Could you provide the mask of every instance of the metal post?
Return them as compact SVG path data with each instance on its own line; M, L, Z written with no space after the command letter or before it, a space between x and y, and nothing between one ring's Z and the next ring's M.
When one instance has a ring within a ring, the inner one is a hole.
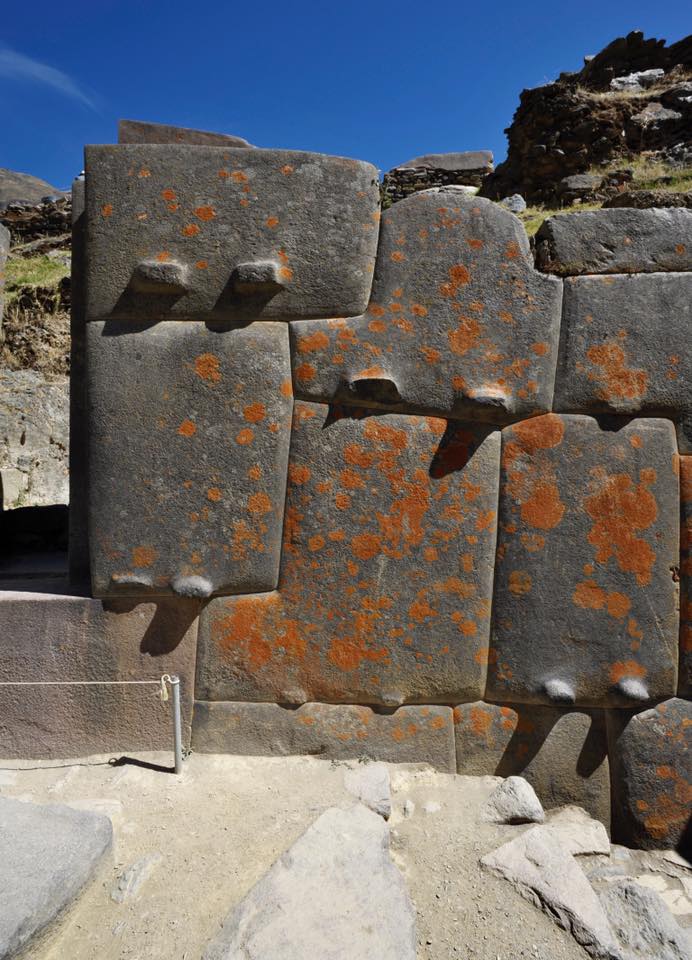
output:
M178 774L182 773L183 754L182 745L182 730L181 717L180 694L180 679L178 675L171 675L170 680L172 692L173 725L174 729L174 772Z

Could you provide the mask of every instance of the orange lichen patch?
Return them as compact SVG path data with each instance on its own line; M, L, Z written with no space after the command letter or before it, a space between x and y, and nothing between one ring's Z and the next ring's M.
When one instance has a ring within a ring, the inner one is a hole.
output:
M498 316L501 321L510 325L514 324L514 319L511 313L507 311L499 311Z
M456 264L448 269L449 282L441 284L439 288L441 295L451 298L455 296L460 286L468 285L471 278L468 270L463 264Z
M341 510L348 509L351 505L351 497L347 494L346 494L340 492L335 495L335 504L337 508Z
M265 223L268 228L273 229L277 227L279 223L279 218L273 216L266 219Z
M221 376L219 360L216 355L209 353L204 353L196 358L194 365L195 371L198 376L208 382L216 383L221 380Z
M216 217L216 213L213 207L209 205L203 205L195 208L194 213L197 218L203 221L208 222Z
M301 485L309 481L311 474L309 467L299 464L289 463L288 470L288 478L291 483L295 485Z
M470 620L462 620L457 623L459 631L465 636L474 636L477 632L477 625L474 621Z
M520 541L526 550L530 552L537 552L541 550L545 547L545 539L541 534L523 533L520 537Z
M397 250L391 253L390 259L395 262L402 262L407 258L403 252Z
M545 356L549 351L549 345L544 342L538 342L531 345L531 349L533 353L537 356Z
M434 364L439 362L441 358L441 355L439 351L427 345L422 345L419 349L428 364Z
M340 542L345 540L346 535L344 531L340 529L335 530L328 532L328 537L331 541L336 542Z
M195 267L200 270L207 269L208 267L208 262L205 260L199 260L195 262Z
M293 277L293 270L286 266L282 266L279 271L281 278L287 280L291 280Z
M159 262L166 262L170 260L171 256L170 252L166 251L161 251L156 255L155 259Z
M244 419L251 423L259 423L266 417L266 408L264 404L259 402L256 402L245 407L243 411Z
M382 550L382 546L380 538L374 534L366 533L354 536L351 540L351 549L354 555L362 561L371 559L379 554Z
M313 380L316 374L315 368L312 364L305 362L307 363L300 364L295 370L295 375L298 380L305 382Z
M147 168L143 167L139 170L138 174L138 178L147 178L151 176L151 171Z
M514 240L507 243L505 250L505 259L515 259L519 257L521 252L518 244Z
M533 485L529 497L521 503L521 516L523 520L539 530L551 530L560 523L565 513L565 505L561 500L557 486L553 483L548 481L536 481Z
M475 318L461 317L458 327L454 330L448 331L448 337L451 350L456 354L462 356L477 345L482 327Z
M168 188L161 191L161 195L163 199L169 202L174 202L177 198L175 191L172 189Z
M426 599L418 599L411 604L408 609L408 613L409 617L418 623L422 623L426 619L438 616L437 611L432 608Z
M435 562L438 558L438 552L436 548L432 547L426 547L423 552L423 556L426 562Z
M326 542L323 536L318 534L309 538L308 543L308 547L311 552L315 552L320 550L324 547Z
M249 495L248 499L247 508L250 512L258 514L264 514L270 511L272 508L271 502L266 493L260 492Z
M280 168L280 172L285 176L291 175L294 171L294 167L289 164L285 164Z
M280 393L285 397L292 397L293 393L292 382L290 378L283 381L280 387Z
M352 466L357 466L366 469L373 465L375 454L367 451L360 445L356 443L352 443L345 446L343 453L343 458L345 462Z
M368 312L376 316L384 316L386 312L384 308L378 304L372 303L368 307Z
M378 319L369 320L368 327L370 331L379 333L386 331L386 322L382 320Z
M131 560L132 565L136 568L148 568L154 563L158 555L156 550L149 546L142 545L132 549Z
M491 711L478 707L474 707L470 709L470 723L472 731L478 737L487 737L492 727L493 718Z
M195 224L186 224L181 230L182 234L187 237L191 237L199 234L200 230L199 226Z
M564 435L564 423L561 417L555 414L547 414L515 424L512 428L512 433L524 451L530 455L534 455L537 450L554 448L561 443Z
M222 498L222 494L221 490L217 487L210 487L207 491L207 499L212 502L219 502Z
M612 664L609 670L609 677L613 685L624 678L630 678L634 677L642 679L648 673L645 667L633 660L623 662L619 661Z
M416 316L423 317L427 315L428 311L424 306L418 303L413 303L410 308L412 313Z
M248 469L247 474L248 478L252 480L257 481L262 478L262 468L258 465L254 465Z
M529 593L532 587L532 578L526 571L511 571L509 578L509 591L515 595L520 596Z
M321 331L315 331L314 333L307 335L300 336L297 341L297 348L300 353L306 353L326 349L330 343L328 335Z
M193 436L196 432L196 426L194 422L188 419L184 419L180 425L177 431L179 435L187 437Z
M235 438L236 443L240 445L248 445L253 441L254 437L254 431L248 428L244 428L238 432Z
M101 211L103 217L107 218L111 216L113 212L113 205L109 203L102 206Z
M230 174L231 178L237 183L248 183L248 177L242 171L236 170Z
M588 537L588 542L598 549L595 558L598 563L605 563L611 556L615 557L621 570L634 574L639 585L644 586L650 582L656 557L654 550L646 541L637 537L635 531L647 530L655 521L659 512L654 495L647 489L655 479L655 471L641 471L639 484L635 485L628 474L620 474L608 477L600 491L585 501L585 509L594 522Z
M466 242L470 248L475 250L480 249L484 246L484 242L482 240L474 238L467 238Z
M340 485L347 490L365 489L365 481L360 475L350 468L348 468L341 471L339 478Z
M589 372L589 380L600 382L602 386L595 392L599 398L609 403L618 400L641 400L647 392L648 374L642 369L632 369L627 366L625 352L619 344L611 342L593 346L587 350L587 358L596 366L601 368L599 373Z

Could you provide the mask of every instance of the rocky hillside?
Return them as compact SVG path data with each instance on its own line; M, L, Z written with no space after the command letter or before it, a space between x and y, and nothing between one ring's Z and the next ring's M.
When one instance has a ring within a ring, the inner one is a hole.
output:
M481 195L497 200L519 192L527 202L560 206L583 198L606 199L608 193L624 192L632 178L631 171L618 178L618 169L643 158L665 166L661 178L692 168L692 35L668 46L665 40L647 39L639 31L614 41L594 57L586 57L584 67L577 73L562 73L554 83L523 91L511 126L506 131L509 140L507 160L482 182Z
M62 195L63 191L57 189L47 182L31 175L14 171L4 168L0 168L0 208L4 207L9 203L18 201L24 203L37 203L45 197Z

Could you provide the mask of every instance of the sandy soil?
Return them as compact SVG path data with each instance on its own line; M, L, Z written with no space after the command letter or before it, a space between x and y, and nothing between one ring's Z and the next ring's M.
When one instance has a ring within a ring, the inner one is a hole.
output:
M197 960L231 908L320 813L330 806L350 806L355 800L343 787L344 764L309 758L247 758L207 755L190 757L181 777L135 765L110 766L106 757L40 763L0 762L0 794L40 803L62 803L107 814L115 826L113 856L48 940L28 952L34 960ZM471 778L439 774L420 766L391 766L393 810L391 820L393 857L403 873L417 911L418 960L521 960L584 960L586 953L567 935L503 881L481 870L478 858L525 828L478 823L477 810L498 781L494 778ZM110 897L120 875L135 862L157 854L137 893L119 903ZM146 754L138 758L153 764L171 764L168 754Z

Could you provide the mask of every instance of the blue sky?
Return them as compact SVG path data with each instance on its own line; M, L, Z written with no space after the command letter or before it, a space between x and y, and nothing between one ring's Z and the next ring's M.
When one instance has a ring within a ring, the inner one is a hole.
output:
M499 0L495 3L409 2L266 0L257 3L214 0L68 0L60 2L5 3L0 21L0 166L32 173L62 188L82 167L82 144L115 142L118 117L153 120L240 134L259 146L313 150L368 159L384 170L421 153L490 148L500 161L507 150L503 130L511 120L521 89L547 82L563 70L579 70L584 54L595 53L613 38L634 29L673 41L692 31L689 3L682 0L562 3Z

